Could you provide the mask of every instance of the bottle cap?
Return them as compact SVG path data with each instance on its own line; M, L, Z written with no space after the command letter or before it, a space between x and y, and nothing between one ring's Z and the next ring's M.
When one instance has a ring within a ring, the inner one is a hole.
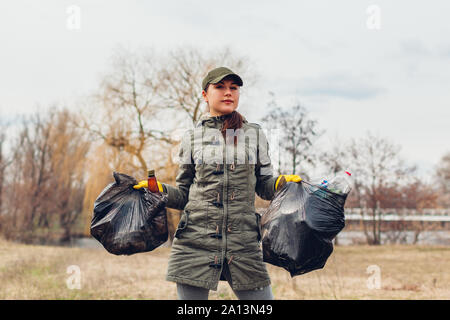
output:
M148 176L154 176L155 174L155 170L148 170Z

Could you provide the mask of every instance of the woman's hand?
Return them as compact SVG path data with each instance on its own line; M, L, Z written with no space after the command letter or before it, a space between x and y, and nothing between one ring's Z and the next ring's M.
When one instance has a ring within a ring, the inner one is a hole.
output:
M276 181L275 185L275 189L276 191L280 189L281 189L282 186L288 182L299 182L302 180L300 176L296 175L280 175Z
M147 188L148 188L148 180L143 180L138 183L138 184L133 186L134 189ZM157 182L159 191L162 192L163 192L163 188L161 183L158 180Z

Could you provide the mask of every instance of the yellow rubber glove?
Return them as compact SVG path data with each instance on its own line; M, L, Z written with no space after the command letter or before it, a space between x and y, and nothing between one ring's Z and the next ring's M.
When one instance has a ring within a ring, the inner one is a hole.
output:
M134 189L147 188L148 188L148 180L143 180L138 183L138 184L133 186ZM163 188L161 183L158 180L157 182L159 191L162 192L163 192Z
M275 188L275 190L281 189L281 188L285 183L290 182L299 182L302 180L300 176L296 175L280 175L276 181Z

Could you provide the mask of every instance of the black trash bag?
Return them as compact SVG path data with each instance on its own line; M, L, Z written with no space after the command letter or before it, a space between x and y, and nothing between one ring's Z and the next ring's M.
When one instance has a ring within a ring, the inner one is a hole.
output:
M94 203L94 213L91 225L91 235L101 243L108 252L117 255L129 255L141 252L151 251L167 241L168 237L167 217L166 212L167 195L162 193L158 194L152 193L145 188L135 189L132 187L138 183L134 178L125 174L114 172L113 174L115 182L110 184L103 190Z
M332 240L345 227L344 208L346 196L334 193L326 189L302 181L301 183L288 182L276 193L268 208L263 213L261 221L263 257L265 262L281 267L289 271L292 277L318 269L322 269L333 250Z

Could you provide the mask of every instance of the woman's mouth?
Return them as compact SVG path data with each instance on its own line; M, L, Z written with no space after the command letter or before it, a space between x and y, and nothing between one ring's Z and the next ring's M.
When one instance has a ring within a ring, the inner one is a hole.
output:
M223 102L229 104L234 102L231 100L223 100Z

